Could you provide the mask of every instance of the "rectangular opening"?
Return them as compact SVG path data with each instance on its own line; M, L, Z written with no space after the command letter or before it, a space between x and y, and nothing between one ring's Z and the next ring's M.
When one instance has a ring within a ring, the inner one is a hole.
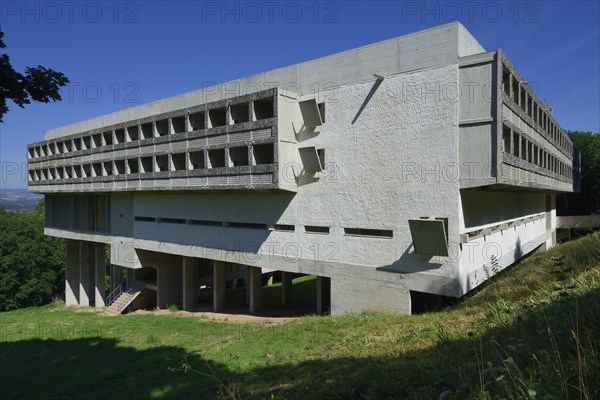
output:
M254 101L254 112L255 120L269 119L274 117L274 101L272 97L270 98L262 99Z
M504 93L508 96L510 96L510 73L508 69L507 68L503 68L502 81Z
M128 173L131 174L135 174L139 173L139 165L137 157L132 159L128 159L127 161Z
M528 141L527 157L527 161L531 163L533 160L533 143L529 142Z
M33 170L29 170L31 171L28 171L28 181L30 181L30 182L35 180L35 174Z
M250 120L249 115L249 103L244 103L240 104L231 104L230 109L231 120L233 124L247 122Z
M161 172L170 170L169 169L168 160L168 156L166 155L159 155L155 157L156 159L156 172Z
M73 139L74 152L75 151L80 151L81 149L81 138L76 138L78 139ZM42 154L43 152L43 147L42 149ZM43 154L42 155L43 157Z
M294 225L280 224L271 224L273 225L269 225L269 229L273 231L280 231L289 232L293 232L295 231L295 227Z
M358 228L344 228L345 235L358 236L376 237L393 238L393 230L372 229Z
M529 117L532 117L533 113L533 109L532 104L533 100L532 100L531 96L527 95L527 113Z
M307 226L309 225L305 226L305 232L308 233L326 234L330 234L329 233L330 228L326 226Z
M165 119L165 120L156 121L156 132L158 136L165 136L169 134L168 122L169 121Z
M147 139L152 138L154 137L153 130L153 126L151 122L140 125L142 126L141 127L141 135L142 135L141 139Z
M322 122L325 123L325 103L318 103L318 107L321 117Z
M222 108L218 108L209 110L209 118L211 126L211 127L215 127L222 126L226 125L226 110L223 106Z
M54 154L54 147L52 143L50 143L46 145L47 147L47 155L49 155L49 156Z
M198 113L193 113L189 114L189 121L191 128L193 131L198 130L205 129L205 116L204 112L196 112Z
M140 160L141 173L148 173L153 172L153 161L152 157L141 157Z
M521 89L520 106L523 111L526 111L526 107L527 103L526 98L527 96L525 91L522 87Z
M186 224L186 220L185 219L169 218L165 218L161 217L156 219L158 223L163 223L182 224Z
M152 217L139 216L135 216L134 219L134 221L143 222L156 222L156 218Z
M208 155L209 161L210 163L209 168L216 168L225 167L225 153L224 149L214 149L208 151Z
M34 179L35 181L39 181L41 179L41 175L39 170L35 170L34 173Z
M72 167L73 171L72 177L75 178L80 178L81 176L81 166L77 165Z
M118 129L114 131L115 139L115 144L121 143L125 143L125 130L123 129Z
M103 163L103 168L104 176L108 176L113 175L113 168L112 161L108 161Z
M189 155L190 165L190 169L194 170L203 169L205 164L204 161L204 151L196 151L194 152L190 152Z
M519 102L519 84L518 80L514 77L513 78L513 101L518 104Z
M223 222L219 221L200 220L196 220L192 219L194 220L189 220L189 224L191 225L204 226L212 226L219 227L223 226Z
M56 175L57 179L64 179L64 177L63 168L56 168L55 173L55 177Z
M186 131L185 126L185 119L184 115L179 117L175 117L171 119L172 123L173 131L174 134L183 133Z
M233 148L229 148L229 154L231 165L235 167L240 166L245 166L249 165L248 156L248 147L235 147Z
M539 157L538 156L539 149L537 145L534 144L533 147L533 162L535 165L539 165L538 162Z
M99 133L97 134L92 135L92 148L98 148L102 147L102 134Z
M133 126L131 126L126 128L127 130L127 141L130 142L131 142L139 140L139 129L137 125Z
M269 225L265 224L256 223L236 222L226 222L225 225L226 227L233 228L251 229L260 230L267 230Z
M72 167L70 166L65 166L64 168L63 166L64 174L64 179L71 179L72 177Z
M89 164L83 164L82 167L82 173L83 177L91 177L91 165Z
M94 177L98 177L103 176L102 168L102 164L100 163L95 163L93 164L92 165L92 173Z
M30 158L35 158L35 149L33 148L29 148L28 151L29 158L32 159Z
M125 175L126 173L126 164L125 160L117 160L113 163L115 163L115 174L118 175Z
M274 147L272 143L266 144L254 145L252 149L253 153L254 161L254 165L270 164L274 163Z
M521 157L523 160L527 160L527 143L528 141L526 139L522 138L521 143Z
M47 179L51 180L55 179L54 174L54 170L52 169L47 169L46 171Z
M72 141L70 140L68 140L64 142L64 152L67 153L71 152L72 150Z
M40 180L44 181L47 180L46 175L46 171L44 170L39 170L40 178Z
M186 154L184 153L179 153L175 154L172 154L171 157L172 166L171 169L173 171L179 171L186 170Z
M112 131L105 131L107 132L103 132L102 136L103 134L104 145L112 145L113 143Z
M89 136L84 136L86 137L82 137L82 147L85 151L85 149L90 149L91 137Z
M511 152L511 132L510 128L505 125L503 125L503 151L506 153L510 154Z
M514 156L519 157L520 153L519 135L517 132L513 132L513 145L512 147Z

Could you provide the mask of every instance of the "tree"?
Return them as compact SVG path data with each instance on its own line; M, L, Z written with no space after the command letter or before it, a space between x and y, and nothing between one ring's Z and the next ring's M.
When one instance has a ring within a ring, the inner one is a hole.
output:
M11 100L16 104L22 108L33 101L47 103L51 101L57 101L61 100L60 89L69 82L68 78L63 74L39 65L36 67L27 67L24 74L19 73L12 67L9 56L3 51L0 55L0 123L3 123L3 117L8 111L8 106L7 101ZM3 40L4 34L0 29L0 49L7 48Z
M568 214L577 214L584 215L600 211L600 134L597 133L577 131L570 131L568 134L580 154L581 166L581 192L570 194L566 196L566 210L560 210L563 215Z
M21 214L10 212L0 209L0 311L47 304L52 298L60 295L64 289L65 240L44 235L44 199L37 203L34 211Z

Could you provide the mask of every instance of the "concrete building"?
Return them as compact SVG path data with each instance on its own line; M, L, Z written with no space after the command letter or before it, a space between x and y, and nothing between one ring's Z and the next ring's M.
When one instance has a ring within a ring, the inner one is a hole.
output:
M227 309L228 281L243 282L250 313L260 310L264 272L282 271L282 302L291 300L291 274L317 275L316 311L336 314L367 309L392 310L408 313L446 297L460 297L530 252L555 244L555 194L573 191L573 144L553 117L551 107L542 103L500 49L487 52L460 23L452 23L311 61L263 73L47 131L43 141L27 146L29 190L46 195L45 234L67 239L66 304L105 306L105 301L119 305L115 308L177 305L190 310L198 305L200 288L210 288L214 310ZM107 244L110 249L111 294L104 293L104 254Z

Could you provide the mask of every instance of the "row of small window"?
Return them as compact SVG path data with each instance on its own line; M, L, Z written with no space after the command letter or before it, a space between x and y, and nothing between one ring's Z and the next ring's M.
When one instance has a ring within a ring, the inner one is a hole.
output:
M220 221L171 218L135 216L133 220L141 222L169 223L174 224L234 228L278 231L295 232L295 226L283 224L268 224L241 222ZM344 234L351 236L363 236L374 237L393 238L393 230L355 228L344 228ZM330 227L326 226L313 226L305 225L303 230L307 233L324 234L330 234Z
M544 132L558 143L568 154L572 154L573 150L573 145L568 139L567 135L555 124L549 116L546 109L533 98L523 86L523 82L519 82L514 75L511 74L508 68L504 67L503 71L502 84L504 93L509 97L530 117L537 123Z
M239 104L232 104L226 107L212 109L147 123L133 125L129 127L107 131L64 141L50 142L46 144L29 148L28 153L29 159L59 154L64 154L76 151L99 148L115 144L131 142L150 138L159 137L227 125L273 118L274 114L274 104L273 97Z
M518 133L512 130L504 124L503 129L503 148L504 152L512 155L530 163L546 169L569 179L573 179L573 173L572 168L549 153L534 143L523 137Z
M217 149L192 151L177 153L101 162L36 170L29 170L29 181L33 181L80 178L155 172L194 170L229 167L274 164L274 143L252 145L251 153L247 146L239 147L232 147L226 152L224 148Z

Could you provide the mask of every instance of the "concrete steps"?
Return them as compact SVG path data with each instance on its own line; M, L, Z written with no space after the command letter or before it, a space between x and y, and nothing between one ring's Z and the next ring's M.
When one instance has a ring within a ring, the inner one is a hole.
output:
M145 286L143 284L135 282L127 291L121 293L110 306L105 309L105 314L110 315L118 315L122 313L135 299L141 292Z

